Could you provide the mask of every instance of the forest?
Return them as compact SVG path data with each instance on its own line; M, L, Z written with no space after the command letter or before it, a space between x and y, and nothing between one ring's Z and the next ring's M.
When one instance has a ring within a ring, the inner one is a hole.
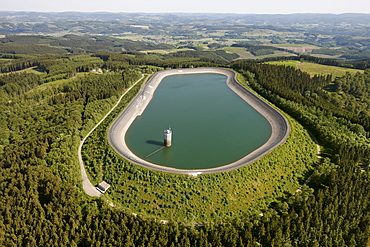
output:
M156 59L136 53L103 51L89 54L2 54L0 61L0 102L2 110L0 116L0 246L304 246L370 246L369 182L370 134L370 70L335 78L329 75L311 75L291 67L272 65L259 61L240 60L230 61L213 57L183 55L178 57L171 56ZM151 74L164 69L187 67L220 67L236 70L242 83L285 113L293 127L291 138L275 152L248 167L227 173L202 176L197 180L184 176L161 173L138 167L120 158L107 146L105 134L111 120L125 107L140 88L140 83L127 95L113 114L87 141L83 153L90 179L96 183L102 178L122 186L115 186L105 195L99 198L89 198L82 189L77 153L79 142L113 105L121 94L144 74ZM240 195L236 201L226 196L227 190L242 191L249 190L248 195ZM317 164L316 146L309 133L317 140L322 150L321 162ZM170 210L180 212L166 223L159 221ZM356 60L356 66L367 69L367 61ZM196 209L190 205L197 203L204 215L195 215ZM260 175L264 173L271 174L271 181ZM300 60L315 60L316 58L301 56ZM228 183L230 188L221 189L221 183ZM166 194L154 189L166 188ZM108 168L120 173L107 173ZM148 208L155 202L159 207ZM259 171L252 177L253 169ZM323 63L331 60L315 61Z

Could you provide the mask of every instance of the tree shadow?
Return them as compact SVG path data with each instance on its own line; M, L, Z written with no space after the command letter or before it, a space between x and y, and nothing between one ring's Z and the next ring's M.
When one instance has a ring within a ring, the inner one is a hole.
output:
M163 142L152 140L147 140L146 143L154 145L162 146L165 144Z

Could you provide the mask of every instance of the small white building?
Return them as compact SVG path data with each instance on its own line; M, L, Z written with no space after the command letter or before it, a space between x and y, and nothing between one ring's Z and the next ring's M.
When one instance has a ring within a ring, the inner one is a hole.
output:
M109 184L104 181L103 181L97 185L96 188L99 192L104 193L105 193L110 186Z

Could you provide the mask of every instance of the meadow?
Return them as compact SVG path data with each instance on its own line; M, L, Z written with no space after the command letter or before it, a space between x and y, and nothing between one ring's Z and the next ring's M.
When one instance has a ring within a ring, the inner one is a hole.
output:
M286 60L288 61L279 61L267 62L268 64L286 66L290 66L300 70L304 72L306 72L312 76L317 75L327 75L332 74L333 79L334 78L344 76L347 72L352 74L359 73L363 73L363 70L353 69L334 66L324 65L319 64L310 62L290 60Z

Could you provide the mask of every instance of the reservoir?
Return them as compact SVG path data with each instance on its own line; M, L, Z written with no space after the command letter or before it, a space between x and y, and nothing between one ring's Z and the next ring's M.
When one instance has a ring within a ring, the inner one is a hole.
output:
M127 146L134 155L146 161L159 165L178 169L195 170L219 167L234 162L242 158L266 143L272 132L270 122L227 86L226 82L227 76L215 73L196 73L194 74L186 74L172 75L164 77L154 92L153 97L145 109L132 123L128 128L124 138ZM170 127L172 131L172 146L163 148L163 131Z

